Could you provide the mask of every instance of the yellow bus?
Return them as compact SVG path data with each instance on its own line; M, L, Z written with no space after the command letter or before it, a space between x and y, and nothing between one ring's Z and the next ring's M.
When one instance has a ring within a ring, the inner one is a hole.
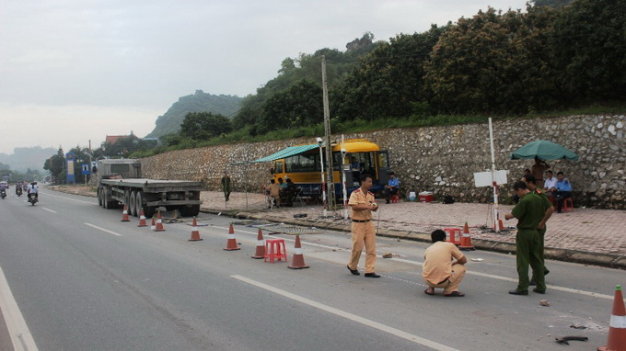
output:
M342 170L345 175L348 194L359 186L359 178L361 174L367 174L373 177L374 187L370 190L375 193L383 190L388 178L389 166L388 153L380 148L377 144L365 139L350 139L340 143L332 144L333 166L333 179L336 197L341 198L342 190ZM302 190L302 195L314 197L320 196L322 179L320 158L322 153L324 161L326 156L324 148L318 143L288 147L278 152L255 161L256 162L272 162L271 172L275 181L290 179L295 184Z

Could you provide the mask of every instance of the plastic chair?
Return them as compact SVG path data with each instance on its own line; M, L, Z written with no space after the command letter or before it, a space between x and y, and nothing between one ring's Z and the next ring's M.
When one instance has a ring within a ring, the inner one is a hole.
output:
M287 261L287 253L284 239L266 239L265 247L265 251L264 262L268 261L273 264L275 260L282 261L282 260Z
M574 207L573 199L570 197L563 199L563 206L562 211L565 212L569 212L573 211Z

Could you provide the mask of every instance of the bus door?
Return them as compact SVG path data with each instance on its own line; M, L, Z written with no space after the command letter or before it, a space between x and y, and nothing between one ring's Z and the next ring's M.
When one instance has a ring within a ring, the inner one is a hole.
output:
M375 153L377 160L376 164L377 166L379 183L383 185L387 184L389 176L390 169L389 162L389 157L388 152L389 151L386 150Z
M279 159L281 160L275 160L273 164L273 167L271 171L273 174L276 181L280 178L284 178L285 176L285 163L284 159Z

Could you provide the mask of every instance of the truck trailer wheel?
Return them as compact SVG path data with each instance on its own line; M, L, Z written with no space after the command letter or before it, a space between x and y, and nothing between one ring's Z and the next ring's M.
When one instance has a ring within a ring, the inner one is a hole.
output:
M109 192L105 189L103 189L103 193L105 194L104 199L105 208L110 209L114 209L118 207L118 203L117 200L111 198L113 197L107 193Z
M98 204L99 206L103 207L102 193L101 188L98 188L97 192Z
M144 213L147 218L151 218L155 214L156 210L156 207L152 207L146 206L144 208Z
M137 191L134 195L135 199L134 204L134 212L135 212L137 216L139 216L143 208L143 200L142 193L141 191ZM145 209L144 211L144 216L145 214Z
M178 209L183 217L190 217L199 215L200 205L193 205L191 206L182 206Z
M128 197L128 213L132 216L137 216L136 205L136 195L134 191L131 191Z

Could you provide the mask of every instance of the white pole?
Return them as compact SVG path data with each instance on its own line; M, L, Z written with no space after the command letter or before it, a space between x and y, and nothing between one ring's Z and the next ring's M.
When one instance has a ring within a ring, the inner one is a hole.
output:
M319 137L318 139L320 155L321 175L321 187L320 189L322 193L323 207L323 217L327 217L327 206L326 195L325 182L324 163L322 147L323 143Z
M497 234L500 230L499 231L498 214L498 204L497 183L495 177L496 168L495 163L495 154L493 134L492 119L491 117L488 119L489 123L490 145L491 151L491 155L492 167L491 171L492 175L492 182L494 202L494 214L493 218L494 222L494 227Z
M344 219L347 220L348 218L347 199L346 176L346 172L344 168L344 161L346 154L346 150L344 147L344 136L342 133L341 138L341 162L342 184L343 206Z

